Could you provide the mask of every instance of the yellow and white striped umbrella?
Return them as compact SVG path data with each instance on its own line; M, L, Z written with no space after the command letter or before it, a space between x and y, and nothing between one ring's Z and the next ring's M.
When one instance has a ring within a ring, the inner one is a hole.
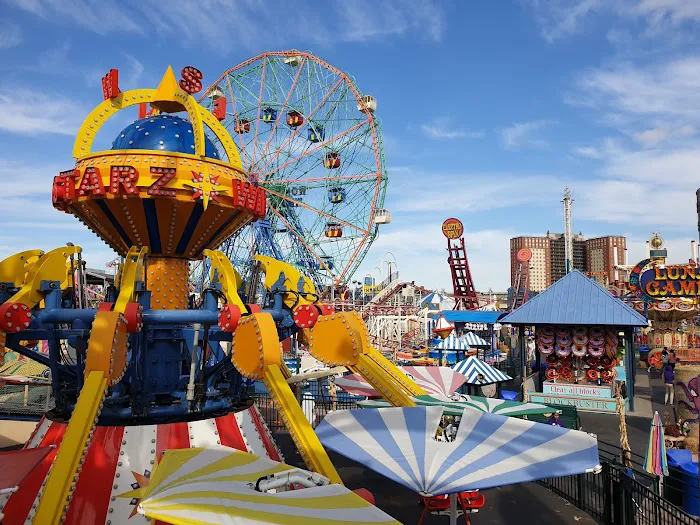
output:
M340 524L400 524L396 520L343 486L335 484L274 493L255 491L256 482L263 477L297 468L233 449L193 449L167 450L153 474L147 490L138 507L138 512L150 518L174 525L237 525L270 524L305 525Z

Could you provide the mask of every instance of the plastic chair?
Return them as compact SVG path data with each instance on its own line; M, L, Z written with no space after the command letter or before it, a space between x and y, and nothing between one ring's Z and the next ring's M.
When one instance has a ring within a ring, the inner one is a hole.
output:
M478 491L466 491L457 494L458 514L461 511L465 519L465 525L471 525L468 514L472 512L476 512L485 505L485 496ZM450 511L450 495L442 495L438 496L428 497L421 496L421 503L425 506L418 525L422 525L427 514L431 513L442 515L449 515Z

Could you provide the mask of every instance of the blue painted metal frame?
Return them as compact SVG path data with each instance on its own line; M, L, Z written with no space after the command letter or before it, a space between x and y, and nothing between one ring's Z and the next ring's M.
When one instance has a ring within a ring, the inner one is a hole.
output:
M234 366L220 343L232 341L232 334L218 330L218 300L222 286L216 281L205 291L202 308L189 310L150 310L150 292L143 290L143 283L137 283L138 300L144 309L142 331L129 336L128 366L122 381L112 388L100 415L102 424L119 424L178 421L228 413L246 407L248 386ZM55 412L57 416L69 417L83 383L85 360L91 326L97 313L97 309L74 309L70 299L64 298L59 282L44 282L41 289L46 292L43 309L36 309L28 330L7 335L7 347L46 365L51 369L52 390L56 405ZM281 340L297 331L290 311L282 302L283 278L268 297L268 305L263 311L270 313L277 324ZM195 403L188 402L186 395L190 366L194 355L198 389ZM48 356L19 344L26 340L47 340L49 349ZM199 345L193 352L195 323L200 325ZM0 291L0 300L7 300L15 291L9 289ZM115 289L109 289L106 302L114 301ZM70 358L60 341L68 341ZM298 283L299 291L303 290L303 281ZM204 341L210 351L204 352Z

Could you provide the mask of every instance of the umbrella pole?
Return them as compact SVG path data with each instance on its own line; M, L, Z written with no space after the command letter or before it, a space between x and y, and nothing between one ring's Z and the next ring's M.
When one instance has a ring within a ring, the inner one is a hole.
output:
M457 493L451 493L450 496L450 525L457 525Z

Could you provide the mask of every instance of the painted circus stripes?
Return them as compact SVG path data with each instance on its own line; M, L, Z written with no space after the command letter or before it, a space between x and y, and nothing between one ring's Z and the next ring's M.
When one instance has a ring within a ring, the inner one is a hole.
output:
M585 472L598 466L597 440L586 433L509 417L464 409L456 438L451 442L437 442L434 437L443 412L442 407L412 407L408 408L385 408L370 410L348 410L329 413L315 431L323 445L423 495L436 495L487 488Z
M461 416L465 408L482 412L495 413L506 416L538 415L543 414L550 414L556 410L548 406L535 403L525 403L475 396L460 395L460 400L455 400L449 397L438 395L412 397L418 406L440 406L444 408L444 415L455 416ZM369 400L358 402L364 408L379 408L390 407L391 403L383 400Z
M122 525L148 525L146 519L136 513L137 504L148 485L155 465L166 449L187 449L195 445L226 450L232 448L279 460L283 460L266 425L255 406L241 412L205 420L156 425L97 427L66 516L65 525L99 524ZM41 486L56 455L54 450L25 478L18 491L12 494L2 510L5 514L2 525L22 525L33 519L33 505L37 503ZM25 446L31 448L60 444L67 425L43 418Z
M373 524L398 524L395 520L342 485L327 485L268 493L255 490L256 482L263 477L288 471L300 472L309 477L309 473L281 463L242 452L220 449L205 449L173 450L166 453L139 505L139 513L173 523L202 525L228 523L264 523L292 525Z
M433 367L406 366L399 368L415 381L426 393L436 395L452 395L466 381L466 377L459 373L447 367ZM381 397L381 395L367 382L358 374L351 374L335 380L336 385L351 394L370 397Z
M466 359L456 364L452 369L466 376L466 384L475 385L484 385L507 381L513 378L473 356L471 356Z

